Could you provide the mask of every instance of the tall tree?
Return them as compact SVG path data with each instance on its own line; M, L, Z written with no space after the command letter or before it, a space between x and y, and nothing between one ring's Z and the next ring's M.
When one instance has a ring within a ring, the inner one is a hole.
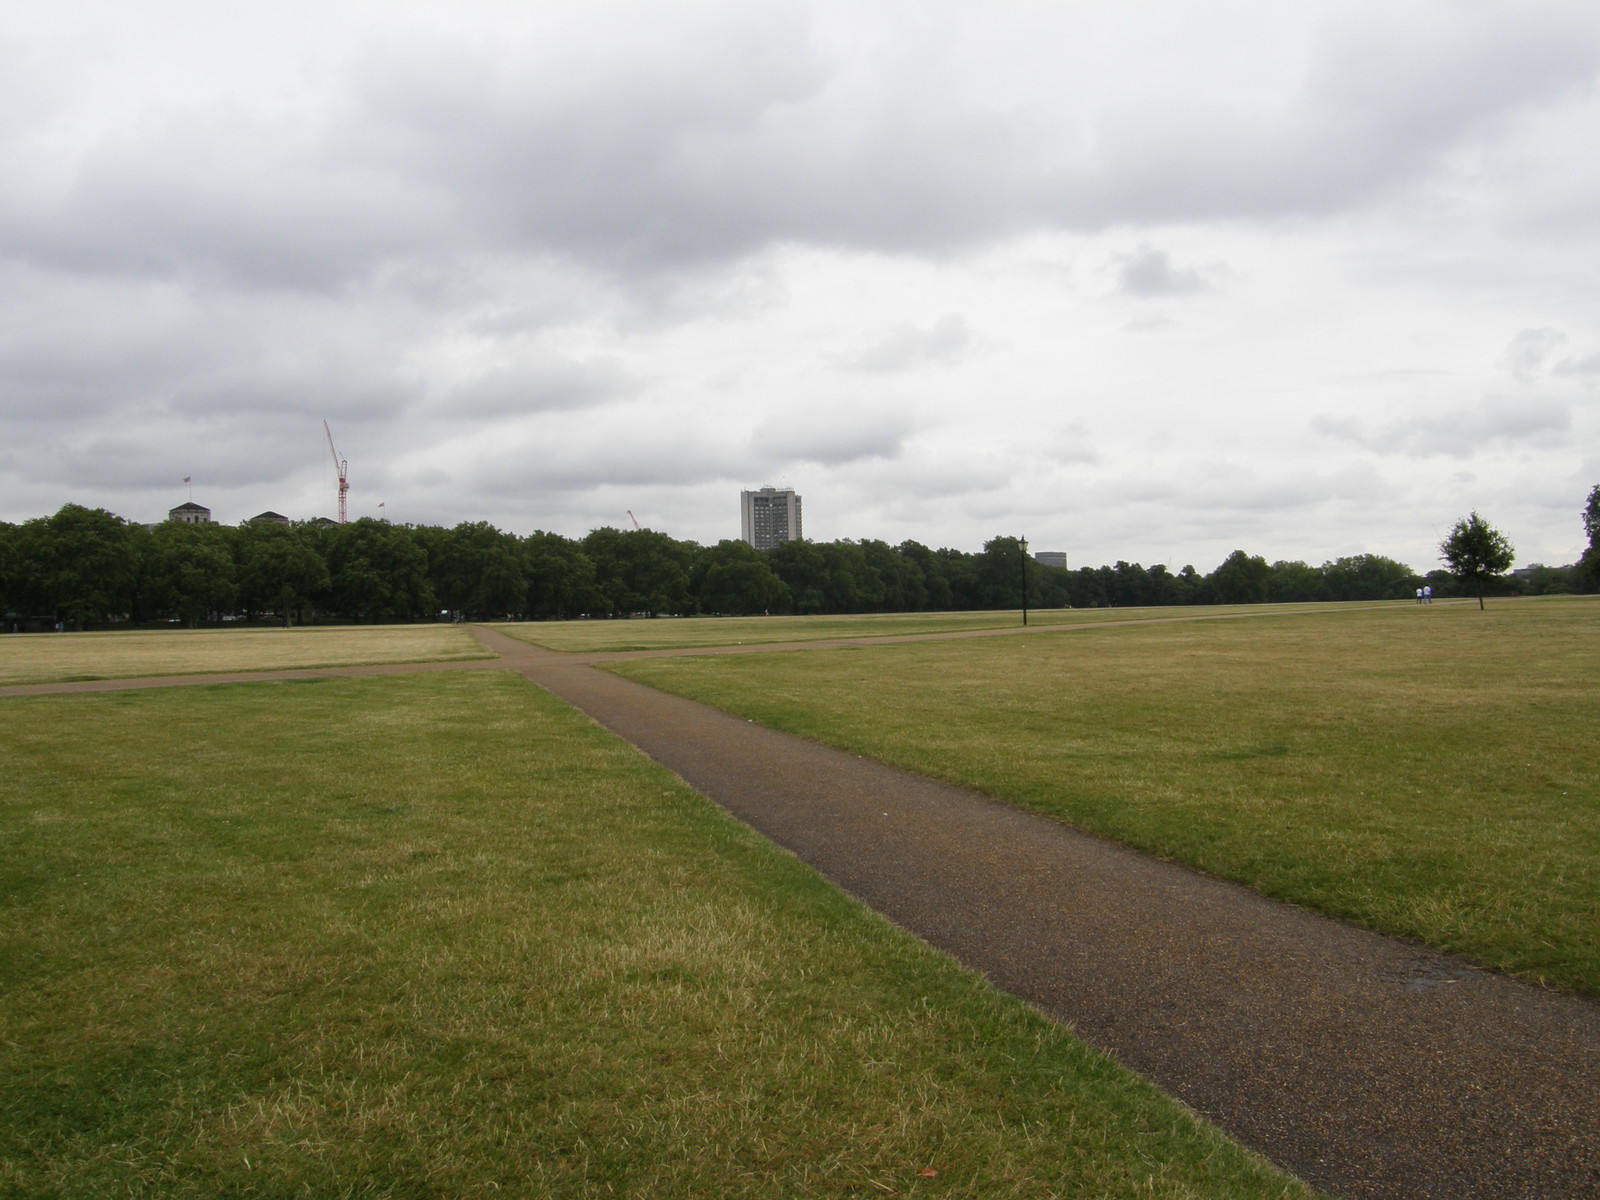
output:
M0 614L13 613L20 615L19 565L17 553L17 527L9 522L0 521Z
M799 614L817 614L823 612L826 604L827 566L816 544L808 540L792 539L766 552L768 564L788 590L792 611Z
M824 566L824 606L827 613L881 612L884 594L883 579L869 563L861 546L849 538L818 545Z
M141 546L142 572L146 597L158 612L181 620L190 628L233 607L238 593L232 544L237 531L218 524L191 524L169 520L156 526Z
M859 542L867 566L877 574L882 586L882 595L878 605L881 612L910 612L922 610L926 606L927 592L922 572L915 562L881 540L868 539Z
M1507 537L1473 511L1469 516L1458 521L1440 546L1441 557L1454 577L1476 593L1483 610L1485 586L1508 570L1514 561L1514 549Z
M1207 579L1211 588L1213 602L1221 604L1260 603L1268 601L1271 569L1263 557L1249 555L1242 550L1234 550Z
M915 541L907 540L897 547L898 554L909 564L915 567L922 579L922 606L929 611L948 611L954 607L952 588L945 572L946 561L928 547Z
M593 530L584 540L583 549L595 566L597 586L614 614L643 613L650 615L692 612L693 603L689 588L688 569L696 548L693 543L678 541L665 534L650 529L621 531L607 526Z
M275 611L281 614L285 625L291 625L296 613L302 613L314 596L328 587L330 578L327 566L315 543L314 535L304 526L291 526L269 521L249 521L240 526L237 543L240 602L252 613Z
M357 620L412 619L435 610L435 599L427 571L427 553L411 529L366 517L324 531L330 583L325 592L328 608Z
M979 590L979 606L993 610L1021 608L1024 604L1023 589L1027 568L1026 556L1019 538L1008 536L997 536L985 542L975 564Z
M788 589L773 571L764 555L745 542L738 540L723 540L715 546L699 550L690 571L690 582L701 611L735 615L750 615L787 610L790 605Z
M528 581L525 608L529 616L563 619L591 611L604 611L608 603L598 590L594 565L578 542L555 533L536 531L523 540L524 574Z
M442 537L434 539L430 552L429 574L437 600L446 608L473 618L488 618L524 612L528 584L520 540L513 534L502 532L488 522L460 523Z
M1580 561L1580 572L1585 590L1595 591L1600 589L1600 485L1595 485L1589 494L1582 516L1584 528L1588 538L1588 546Z
M1110 604L1119 607L1147 606L1157 602L1158 588L1146 570L1139 564L1118 560L1111 570L1111 579L1108 589Z
M68 503L50 517L30 520L15 529L12 540L16 573L6 589L14 595L14 606L25 615L48 616L74 626L124 617L132 611L136 566L134 527L108 511Z

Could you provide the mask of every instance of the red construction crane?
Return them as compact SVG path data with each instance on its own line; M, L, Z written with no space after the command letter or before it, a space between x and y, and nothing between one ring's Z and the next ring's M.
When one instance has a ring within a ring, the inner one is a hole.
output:
M636 532L642 528L631 510L626 510Z
M334 444L328 424L324 419L324 426L329 446L333 456L338 477L338 522L343 525L347 520L348 462L341 458Z

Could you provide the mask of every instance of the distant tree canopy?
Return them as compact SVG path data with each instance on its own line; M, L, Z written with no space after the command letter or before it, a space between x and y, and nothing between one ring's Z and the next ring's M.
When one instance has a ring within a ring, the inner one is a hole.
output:
M285 620L549 619L667 614L853 613L1018 608L1134 606L1408 598L1426 581L1404 564L1375 554L1341 558L1315 566L1299 561L1272 562L1237 549L1210 574L1129 563L1071 569L1045 566L1025 556L1018 538L997 535L975 553L907 541L895 546L878 540L794 541L763 552L734 539L703 546L651 530L596 529L580 540L541 530L522 537L480 521L454 526L399 526L367 518L342 525L253 521L238 525L134 524L103 510L67 505L53 516L0 526L0 609L12 623L62 622L72 627L158 620L193 625L236 617ZM1600 491L1597 487L1584 514L1591 548L1584 562L1600 567ZM1466 594L1472 578L1436 573L1428 577L1440 594Z

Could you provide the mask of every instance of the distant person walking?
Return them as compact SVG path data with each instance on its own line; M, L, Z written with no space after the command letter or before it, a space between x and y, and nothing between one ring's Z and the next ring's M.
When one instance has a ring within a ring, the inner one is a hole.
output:
M1415 602L1420 606L1424 601L1424 589L1418 587L1415 594L1416 599Z
M1424 587L1421 592L1423 604L1431 605L1432 597L1432 592L1431 585Z

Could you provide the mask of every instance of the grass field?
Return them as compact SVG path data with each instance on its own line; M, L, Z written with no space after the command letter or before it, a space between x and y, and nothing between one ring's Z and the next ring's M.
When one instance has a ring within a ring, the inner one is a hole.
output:
M0 684L19 684L162 675L193 674L483 658L490 656L467 632L452 625L431 624L411 626L346 626L224 630L175 630L46 634L0 636Z
M594 725L507 672L469 672L5 700L0 709L0 1197L870 1197L1262 1197L1306 1194L1066 1033L855 904Z
M553 650L571 652L650 650L884 637L1020 627L1019 610L1000 611L756 617L706 617L511 623L493 626L505 634ZM1262 605L1258 606L1201 606L1174 608L1030 609L1029 626L1051 626L1208 616L1240 617L1267 611L1307 612L1354 605Z
M1454 951L1531 979L1600 994L1600 600L1551 598L1472 605L1403 606L1290 617L1112 628L1009 638L750 655L636 661L617 667L624 674L787 730L961 784L1300 903Z

